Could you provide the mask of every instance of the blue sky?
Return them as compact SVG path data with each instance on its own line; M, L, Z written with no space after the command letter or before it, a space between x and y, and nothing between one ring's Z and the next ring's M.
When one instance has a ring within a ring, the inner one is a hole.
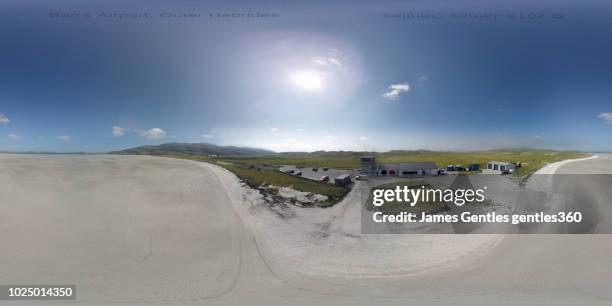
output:
M584 150L612 150L612 5L603 1L567 2L537 2L442 1L308 2L288 4L280 1L219 3L192 1L103 1L84 3L80 1L3 1L0 22L0 151L83 151L98 152L166 142L209 142L225 145L245 145L281 151L421 149L448 150L472 150L508 147L529 147ZM216 13L259 13L259 16L220 16ZM113 13L129 13L137 15L128 18L108 17Z

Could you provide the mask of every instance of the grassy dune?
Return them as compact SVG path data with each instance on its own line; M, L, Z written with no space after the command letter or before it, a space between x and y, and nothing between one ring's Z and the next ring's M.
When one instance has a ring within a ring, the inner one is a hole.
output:
M245 167L233 165L220 165L232 172L245 181L250 186L255 188L268 185L288 187L300 191L324 195L328 196L328 200L324 202L318 202L317 205L323 207L335 204L341 200L349 192L348 188L341 187L326 183L322 183L304 178L293 176L274 170L263 170L249 169Z
M246 166L249 163L238 163L219 158L211 159L206 156L186 154L180 155L179 154L171 155L157 155L159 156L209 162L222 167L232 172L246 183L253 188L260 188L270 185L284 187L288 187L300 191L324 195L328 196L328 200L323 202L316 202L317 206L324 207L330 206L342 200L349 191L348 188L336 186L328 183L323 183L300 177L292 176L276 170L263 170L251 169Z

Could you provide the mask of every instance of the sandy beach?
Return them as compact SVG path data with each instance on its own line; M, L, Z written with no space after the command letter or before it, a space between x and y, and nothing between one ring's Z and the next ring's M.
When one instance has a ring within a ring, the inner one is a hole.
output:
M242 185L234 175L219 167L204 163L144 156L76 155L0 155L0 195L1 199L0 234L3 250L0 254L0 284L77 284L79 305L129 305L170 303L182 305L369 305L374 304L405 305L409 303L421 305L578 305L608 305L612 297L612 261L612 235L361 235L359 206L364 189L358 184L344 201L328 209L288 208L280 215L265 204L258 193ZM584 169L612 170L612 156L602 155L596 158L557 165L556 172ZM595 191L601 198L601 215L610 216L610 190L599 186Z

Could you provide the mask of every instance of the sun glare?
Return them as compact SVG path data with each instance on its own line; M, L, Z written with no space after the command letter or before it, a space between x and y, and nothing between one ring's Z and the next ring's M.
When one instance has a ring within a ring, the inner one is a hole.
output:
M291 77L292 81L300 88L305 90L316 91L321 90L323 85L323 81L322 77L319 72L313 71L304 71L293 74Z

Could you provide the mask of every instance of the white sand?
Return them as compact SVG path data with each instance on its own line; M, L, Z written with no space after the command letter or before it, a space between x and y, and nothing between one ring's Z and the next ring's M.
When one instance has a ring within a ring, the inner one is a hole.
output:
M547 165L535 172L536 175L543 174L555 174L559 168L568 164L579 161L585 161L593 159L598 158L597 154L589 157L576 159L570 159L557 162L553 163Z
M612 298L612 235L543 235L521 236L471 235L361 235L359 228L360 185L342 203L327 209L288 208L295 211L292 218L282 219L263 204L260 195L239 185L235 176L215 165L152 157L122 156L50 156L0 155L0 243L0 284L77 284L79 298L77 303L46 303L52 305L138 305L168 303L183 305L551 305L609 305ZM612 157L597 158L596 168L612 165ZM610 187L599 190L602 201L610 201Z
M360 207L365 186L359 180L349 195L340 203L330 208L308 208L290 207L295 217L285 220L278 217L266 209L259 195L239 186L237 178L227 171L219 167L207 164L198 164L216 173L228 190L228 194L235 195L232 203L242 218L250 227L267 259L275 262L275 265L288 269L288 273L298 273L310 276L324 276L338 278L376 278L417 274L436 269L448 269L483 255L501 240L501 236L489 235L361 235ZM244 201L244 193L247 199L247 206ZM261 209L250 209L254 206Z

